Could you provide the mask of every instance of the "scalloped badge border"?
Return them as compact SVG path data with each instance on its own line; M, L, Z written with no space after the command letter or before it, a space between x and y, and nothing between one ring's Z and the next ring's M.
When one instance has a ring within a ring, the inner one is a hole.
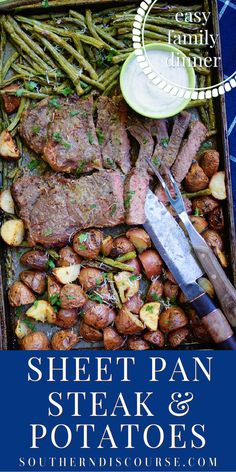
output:
M228 78L218 84L208 87L191 89L191 88L182 87L169 81L156 71L153 68L146 51L144 39L144 29L149 13L158 0L143 0L138 7L133 26L133 45L139 66L150 80L157 86L165 92L173 96L194 100L199 99L209 99L222 95L236 87L236 71Z

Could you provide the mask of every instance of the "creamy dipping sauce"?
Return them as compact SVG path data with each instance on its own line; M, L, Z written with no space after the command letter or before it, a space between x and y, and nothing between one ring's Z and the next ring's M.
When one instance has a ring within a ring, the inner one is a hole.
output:
M124 97L130 106L142 115L154 118L161 118L172 116L184 108L189 100L173 96L165 92L152 82L145 74L138 63L136 55L133 55L132 59L127 61L121 81L121 86ZM173 83L173 85L180 86L187 88L190 87L190 81L189 72L185 65L177 62L175 52L162 49L146 49L147 55L152 67L153 71L161 74L162 78Z

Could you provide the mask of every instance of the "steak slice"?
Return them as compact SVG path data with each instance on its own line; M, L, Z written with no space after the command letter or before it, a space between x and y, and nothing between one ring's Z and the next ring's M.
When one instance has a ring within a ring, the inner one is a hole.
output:
M131 167L130 156L130 145L126 129L127 127L127 105L121 97L116 97L111 98L102 96L97 100L97 110L98 114L97 125L97 134L100 141L103 164L104 168L116 168L117 165L119 169L121 169L124 174L128 173Z
M194 159L199 148L206 138L207 132L207 128L199 121L195 121L192 126L188 137L186 141L183 145L172 168L172 172L175 179L177 183L181 183L185 177L188 172L191 165L193 159Z
M119 171L104 171L96 172L89 176L85 176L78 179L68 179L62 176L54 175L46 178L35 176L24 176L18 179L12 186L12 193L20 215L28 232L28 242L32 246L38 243L47 246L60 246L69 242L74 233L79 230L91 227L112 227L124 222L125 218L123 200L123 178Z
M189 125L191 117L191 114L185 111L177 115L175 119L172 131L166 151L163 153L163 157L161 163L161 167L164 173L165 167L169 169L174 163L177 157L184 135Z
M50 99L46 98L41 101L33 108L27 109L22 115L19 131L21 135L24 139L28 147L37 153L42 154L47 138L47 128L52 119L54 108L49 106L49 100Z
M80 173L102 168L101 154L93 119L93 96L83 99L76 97L72 97L66 100L61 108L55 110L52 121L48 127L48 139L43 151L43 158L55 171L72 173L73 172Z
M152 127L152 119L150 122L144 121L144 123L140 120L136 118L132 118L132 120L128 128L130 133L138 142L140 147L138 157L135 165L136 169L142 172L147 171L148 167L148 163L146 162L146 158L150 158L153 154L154 142L151 131Z

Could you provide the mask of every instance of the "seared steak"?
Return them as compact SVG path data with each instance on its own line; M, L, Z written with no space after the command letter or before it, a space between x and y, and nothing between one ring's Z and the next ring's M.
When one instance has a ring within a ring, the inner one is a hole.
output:
M193 160L200 146L206 138L207 133L207 129L200 121L196 121L193 125L186 141L183 145L173 166L172 167L172 172L175 179L180 184L186 176Z
M77 97L73 97L64 103L61 109L56 109L52 120L48 127L48 139L43 151L43 159L48 162L51 167L56 171L61 172L77 173L77 174L101 168L102 166L101 154L95 129L93 118L93 98L91 97L84 99Z
M141 120L132 117L131 122L129 125L128 129L130 133L138 142L140 147L138 157L135 165L136 169L142 172L148 170L148 163L146 162L146 158L150 158L153 154L154 142L151 132L152 120L148 123L147 121L142 122Z
M24 222L25 226L28 231L28 241L30 245L34 245L38 243L48 246L62 245L67 243L75 232L79 230L91 227L111 227L123 223L125 219L123 201L123 182L122 175L117 171L99 171L90 176L85 176L78 179L68 179L62 176L54 175L47 178L35 176L25 176L19 179L13 184L12 192L19 211L20 216Z
M131 168L130 157L130 145L126 129L127 125L127 105L121 97L115 97L111 98L102 96L98 99L97 106L97 111L98 115L97 124L97 133L101 148L103 163L104 168L116 168L117 165L119 169L121 169L123 173L127 174Z
M33 108L28 109L23 113L19 129L20 133L24 139L28 147L35 151L37 153L42 154L44 147L46 143L47 135L47 128L52 118L54 111L54 107L49 105L49 99L47 98L41 101ZM62 106L58 102L58 106Z
M185 111L176 116L173 127L169 142L166 150L163 154L163 157L161 163L162 170L164 171L165 167L170 168L174 163L181 145L184 135L188 127L190 122L191 114Z

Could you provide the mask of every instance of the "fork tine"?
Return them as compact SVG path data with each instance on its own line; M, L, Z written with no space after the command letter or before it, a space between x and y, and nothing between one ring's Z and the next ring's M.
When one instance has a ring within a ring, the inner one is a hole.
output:
M176 181L175 180L170 170L168 170L168 177L169 177L172 184L176 193L176 197L180 198L182 201L182 195Z
M153 163L150 159L146 158L146 160L159 180L171 204L172 203L176 200L173 198L172 197L170 191L167 184L159 172L156 168Z

